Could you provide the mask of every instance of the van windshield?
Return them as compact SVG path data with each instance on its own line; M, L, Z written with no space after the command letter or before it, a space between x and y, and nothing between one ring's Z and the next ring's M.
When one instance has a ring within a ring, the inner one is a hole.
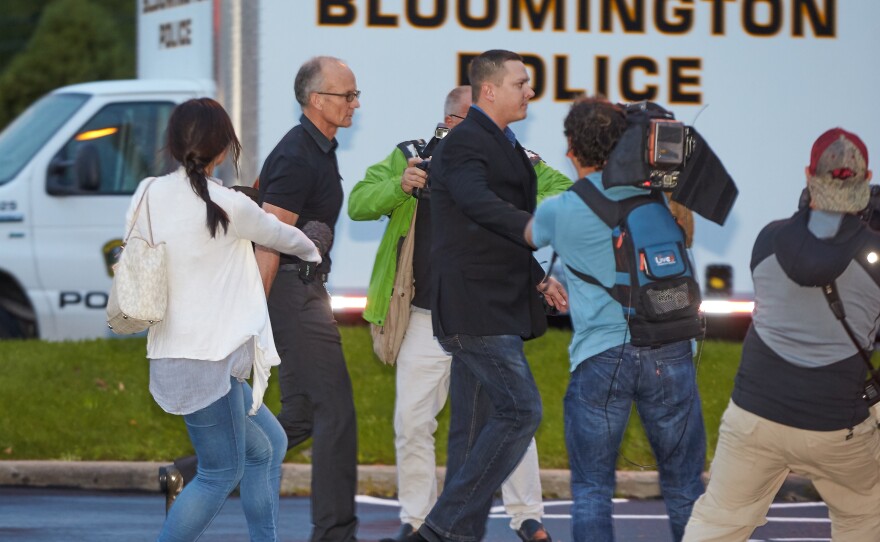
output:
M63 94L50 94L37 101L8 126L0 135L0 186L12 179L31 159L56 132L89 98L88 94L65 93Z

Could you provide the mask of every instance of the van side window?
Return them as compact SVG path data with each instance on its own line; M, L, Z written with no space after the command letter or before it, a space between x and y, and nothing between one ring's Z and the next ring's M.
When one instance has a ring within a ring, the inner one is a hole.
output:
M47 180L47 191L52 194L79 195L113 194L120 195L133 193L141 180L148 176L161 175L173 169L173 161L164 149L166 125L175 104L170 102L131 102L107 105L92 117L64 146L50 163Z

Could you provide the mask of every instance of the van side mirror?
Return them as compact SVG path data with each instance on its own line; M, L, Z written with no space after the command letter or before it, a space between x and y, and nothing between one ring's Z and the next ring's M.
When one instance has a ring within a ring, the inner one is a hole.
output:
M46 189L48 194L53 195L70 195L76 193L72 184L66 177L65 172L74 162L64 159L60 155L56 155L49 163L47 174L47 182Z
M60 154L55 156L49 163L47 174L47 192L51 195L73 195L98 191L101 184L100 156L97 147L91 144L85 144L79 147L73 160L65 159ZM73 173L72 178L66 174L70 169Z

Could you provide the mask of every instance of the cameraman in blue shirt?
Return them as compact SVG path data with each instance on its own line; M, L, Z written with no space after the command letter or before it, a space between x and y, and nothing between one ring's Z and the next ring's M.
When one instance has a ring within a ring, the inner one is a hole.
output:
M616 267L611 230L573 190L542 202L525 231L526 240L538 247L551 245L564 261L574 333L570 347L571 373L569 386L564 401L565 435L571 470L571 487L574 503L572 514L572 535L574 542L613 542L612 505L618 451L634 401L657 461L661 488L669 516L674 541L680 541L694 502L704 490L701 477L705 459L705 433L689 339L652 347L632 346L623 307L605 290L615 284ZM593 183L606 198L616 201L649 193L633 186L602 187L602 171L611 152L628 125L622 110L604 100L585 98L574 103L564 122L569 148L568 155L576 169L580 183ZM583 281L569 271L570 266L598 280L601 286Z

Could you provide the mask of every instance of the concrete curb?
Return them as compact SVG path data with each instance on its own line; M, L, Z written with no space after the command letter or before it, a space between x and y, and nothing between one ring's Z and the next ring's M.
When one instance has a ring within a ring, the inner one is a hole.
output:
M144 462L122 462L0 461L0 486L15 487L70 488L90 490L159 492L158 469L168 463ZM363 465L358 468L358 493L381 497L393 497L396 493L396 468L392 466L376 465ZM621 497L643 499L660 497L657 471L617 471L617 495ZM283 467L282 475L281 494L286 496L310 494L311 465L286 463ZM543 494L546 499L571 499L569 470L542 469L541 474ZM779 494L780 499L795 502L821 500L810 480L790 474ZM438 467L437 472L441 487L445 469Z

